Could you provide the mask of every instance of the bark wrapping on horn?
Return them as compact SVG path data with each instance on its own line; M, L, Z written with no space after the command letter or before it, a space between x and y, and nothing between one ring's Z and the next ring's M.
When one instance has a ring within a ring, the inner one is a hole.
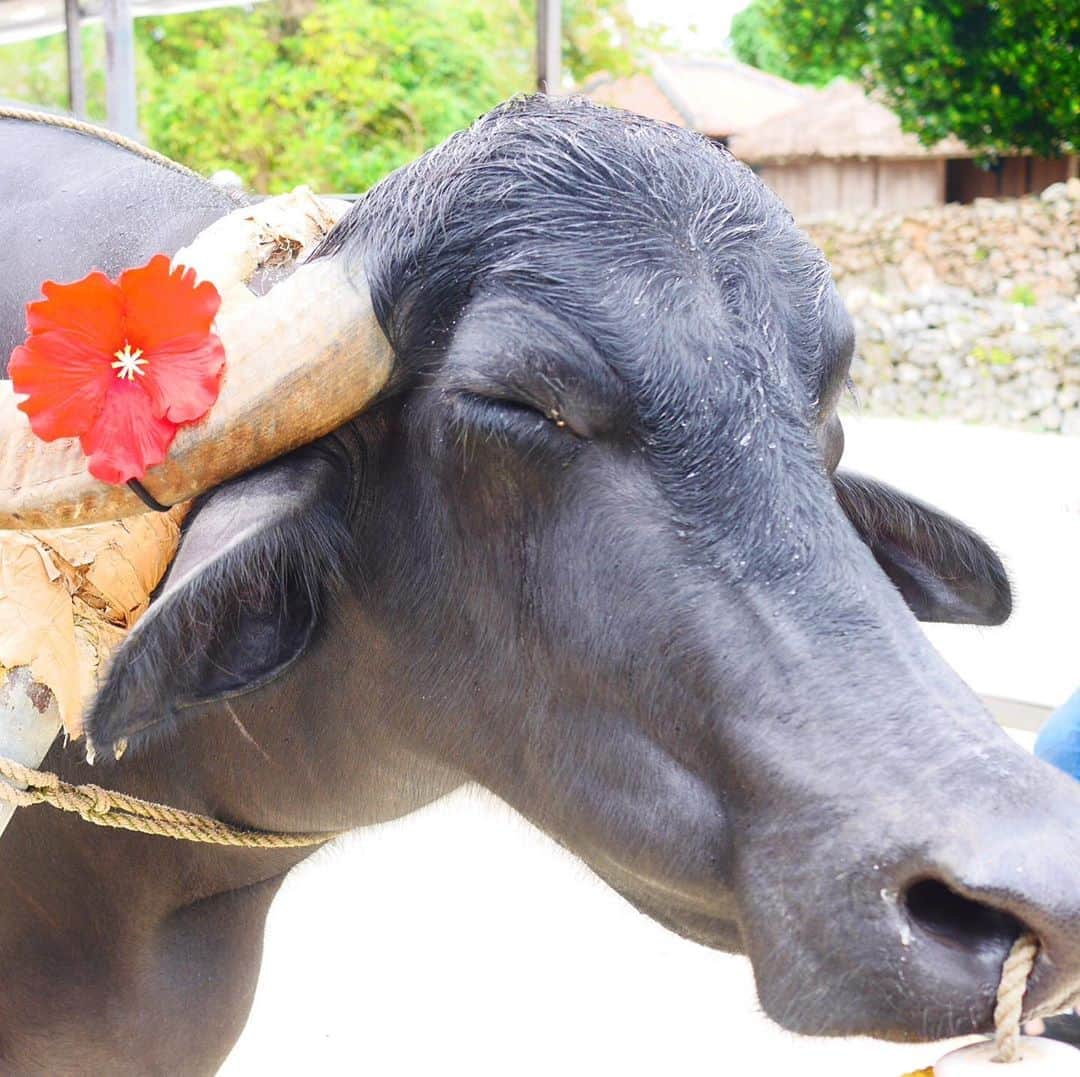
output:
M11 670L28 669L45 712L46 695L55 700L57 715L70 736L80 736L83 707L96 690L110 654L148 606L150 597L176 552L185 505L164 514L151 514L78 528L33 532L8 532L0 535L0 694Z
M304 185L285 195L269 199L253 207L227 214L173 256L172 265L194 268L198 280L209 280L216 285L225 310L255 302L256 297L245 286L260 269L277 267L304 260L349 208L350 203L340 199L318 198Z

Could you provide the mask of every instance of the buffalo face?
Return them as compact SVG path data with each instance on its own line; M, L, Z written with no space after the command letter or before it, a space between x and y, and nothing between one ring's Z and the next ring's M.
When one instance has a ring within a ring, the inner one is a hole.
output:
M1043 945L1029 1000L1056 1002L1080 979L1080 793L1012 745L927 643L914 618L995 623L1009 614L1009 586L993 551L960 524L881 485L837 471L843 442L835 412L852 353L852 330L823 261L763 184L725 152L689 133L577 102L534 99L508 105L375 188L335 233L323 255L365 273L397 360L395 381L378 407L328 441L209 495L197 513L162 597L129 639L90 721L95 740L127 735L153 710L303 678L310 640L333 635L352 657L340 673L340 708L320 721L379 731L366 750L420 758L487 785L577 854L640 909L691 939L750 954L764 1007L779 1023L803 1032L926 1038L987 1028L1000 964L1019 930L1035 930Z

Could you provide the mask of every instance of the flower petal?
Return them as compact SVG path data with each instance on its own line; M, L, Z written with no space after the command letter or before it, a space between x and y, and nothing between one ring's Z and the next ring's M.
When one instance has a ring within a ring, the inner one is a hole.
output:
M110 356L97 349L80 333L68 329L32 334L26 342L13 350L8 367L8 375L16 392L30 396L17 406L28 415L33 432L44 440L78 436L88 430L99 416L110 382L116 380L110 367Z
M108 389L100 415L90 430L82 435L81 444L88 457L88 469L93 476L107 483L122 483L134 478L141 478L147 470L163 460L177 430L176 424L154 416L150 399L141 385L115 377Z
M195 272L182 266L172 271L167 255L155 255L146 266L128 270L121 274L118 284L124 295L126 316L126 336L133 346L150 352L178 338L195 333L208 333L220 306L220 296L213 284L207 281L194 285Z
M109 355L123 345L123 295L119 287L98 270L77 281L66 285L47 280L42 286L42 292L46 299L27 304L27 327L31 335L57 330L77 331L82 334L92 346Z
M194 333L176 339L145 354L147 361L141 383L151 400L154 414L176 423L191 422L202 418L217 400L225 361L224 346L214 334Z

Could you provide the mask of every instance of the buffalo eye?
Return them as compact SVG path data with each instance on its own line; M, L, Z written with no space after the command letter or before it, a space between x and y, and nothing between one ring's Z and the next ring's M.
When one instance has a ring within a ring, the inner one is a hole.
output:
M471 426L476 426L493 435L522 436L539 436L558 433L584 437L583 432L577 430L559 406L526 400L520 397L497 396L462 390L455 395L461 417Z

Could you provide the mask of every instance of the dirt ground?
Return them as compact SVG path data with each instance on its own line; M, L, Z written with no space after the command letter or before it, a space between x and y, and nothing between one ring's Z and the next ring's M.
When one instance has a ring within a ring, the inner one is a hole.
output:
M782 1033L758 1013L748 964L678 939L631 909L568 855L487 794L467 789L404 821L351 836L317 855L288 880L271 914L263 975L249 1025L222 1072L230 1077L325 1072L370 1075L504 1077L607 1075L634 1077L758 1074L810 1077L895 1077L936 1060L949 1045L896 1046L861 1040L804 1040ZM935 643L978 691L1053 705L1063 700L1080 681L1080 662L1068 624L1080 595L1080 440L923 421L849 419L847 465L890 481L974 524L992 539L1009 563L1018 593L1015 621L1004 629L940 627L930 631Z

